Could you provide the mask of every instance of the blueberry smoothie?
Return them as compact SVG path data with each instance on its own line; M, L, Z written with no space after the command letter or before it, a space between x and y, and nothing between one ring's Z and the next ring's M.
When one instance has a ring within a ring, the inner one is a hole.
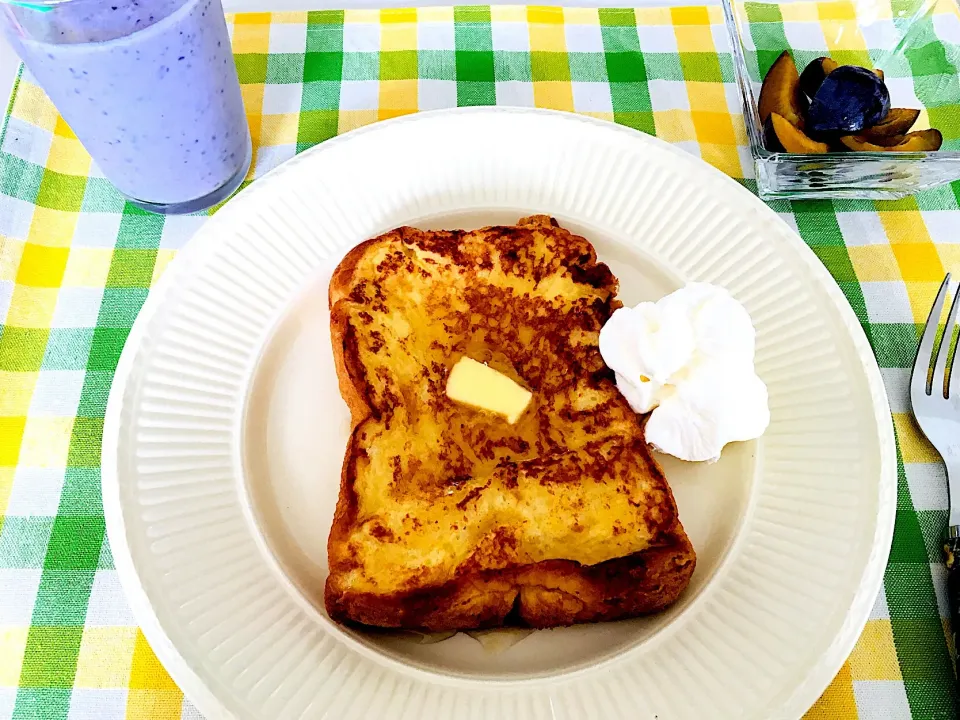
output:
M250 164L250 138L220 0L71 0L44 7L49 0L37 0L31 8L0 4L0 26L21 57L105 175L128 198L149 209L164 212L191 212L217 203L237 188Z

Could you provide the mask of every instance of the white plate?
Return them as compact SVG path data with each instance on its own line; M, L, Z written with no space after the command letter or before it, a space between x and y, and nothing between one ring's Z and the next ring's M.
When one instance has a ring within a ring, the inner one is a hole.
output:
M796 235L751 194L709 166L650 137L612 124L561 113L486 108L423 114L371 126L325 143L279 168L226 205L205 225L151 294L124 349L108 405L104 438L104 506L115 562L145 634L169 672L208 718L511 718L797 718L815 701L853 647L879 589L892 534L896 481L895 442L880 374L857 320L827 272ZM465 635L427 646L406 638L346 630L332 623L323 610L321 590L326 571L325 547L349 424L330 358L326 286L331 270L354 244L401 224L451 228L510 221L534 212L547 212L590 239L620 280L625 303L657 297L690 279L723 284L748 307L758 331L757 368L770 390L772 424L761 442L728 447L717 466L663 462L699 560L691 585L674 608L651 618L538 632L496 655Z

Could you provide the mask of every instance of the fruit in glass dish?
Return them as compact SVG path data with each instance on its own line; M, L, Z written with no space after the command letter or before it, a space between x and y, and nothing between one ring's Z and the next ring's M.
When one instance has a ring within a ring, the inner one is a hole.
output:
M762 122L763 144L769 151L811 154L850 150L877 152L926 152L939 150L943 137L935 130L908 132L918 119L920 110L892 107L883 72L850 65L841 65L827 57L815 58L799 74L788 51L784 51L775 61L764 79L758 103L758 113Z
M844 146L853 151L890 152L930 152L938 150L942 144L942 135L939 130L932 129L908 133L904 135L899 135L877 138L872 141L864 136L849 135L839 138Z
M765 77L758 102L758 108L761 122L765 123L772 113L777 113L799 128L803 127L808 104L807 98L800 89L800 77L789 51L784 51L773 64Z
M807 117L807 124L812 134L853 134L877 124L884 119L890 108L890 95L884 82L872 71L856 66L840 66L826 77L811 101Z

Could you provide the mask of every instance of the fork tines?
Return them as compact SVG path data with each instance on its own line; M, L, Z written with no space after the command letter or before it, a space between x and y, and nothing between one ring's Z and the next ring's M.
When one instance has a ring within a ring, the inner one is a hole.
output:
M945 399L960 391L960 373L954 374L950 368L950 388L945 388L945 377L948 370L947 366L958 314L960 310L960 288L955 292L941 341L937 347L936 357L933 357L940 319L947 296L951 276L948 272L940 288L927 320L914 364L911 380L911 395L915 403L921 395L929 397L933 395L933 388L940 388Z

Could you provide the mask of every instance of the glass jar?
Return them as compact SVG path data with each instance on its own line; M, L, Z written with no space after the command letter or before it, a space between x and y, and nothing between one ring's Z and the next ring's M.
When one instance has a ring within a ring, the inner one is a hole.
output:
M896 199L960 178L960 47L943 38L960 38L960 13L949 0L936 7L936 0L835 0L821 3L808 0L723 0L725 19L731 42L736 76L742 98L747 134L755 167L758 192L762 198L835 198ZM762 81L774 61L785 50L789 50L799 72L817 57L829 57L841 64L882 69L893 107L917 108L921 111L914 129L939 128L945 138L940 150L932 152L831 152L824 154L803 154L771 151L764 145L764 132L757 106Z

